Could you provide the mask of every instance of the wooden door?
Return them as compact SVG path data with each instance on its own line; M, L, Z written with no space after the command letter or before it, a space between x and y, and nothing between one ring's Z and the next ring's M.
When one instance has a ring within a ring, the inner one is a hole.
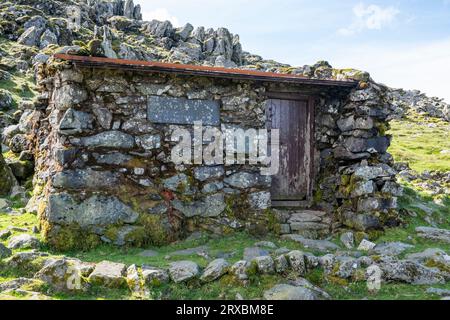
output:
M272 129L279 129L280 133L280 148L279 169L278 174L272 177L272 189L271 187L272 200L287 200L291 201L306 200L310 199L312 190L313 170L313 100L309 98L301 99L296 100L280 99L270 99L267 106L269 127Z

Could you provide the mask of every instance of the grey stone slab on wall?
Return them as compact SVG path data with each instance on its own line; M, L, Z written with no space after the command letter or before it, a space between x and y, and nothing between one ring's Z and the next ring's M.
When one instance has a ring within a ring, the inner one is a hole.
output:
M220 106L218 101L210 100L191 100L184 98L178 98L154 96L149 96L147 111L148 115L148 120L155 123L180 124L192 124L196 121L202 121L202 125L207 125L218 126L220 123Z

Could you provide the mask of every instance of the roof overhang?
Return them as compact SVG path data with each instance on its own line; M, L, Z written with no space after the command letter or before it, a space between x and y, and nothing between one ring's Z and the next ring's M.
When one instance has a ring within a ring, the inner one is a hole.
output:
M185 64L164 63L160 62L105 58L99 57L81 56L65 54L54 54L55 58L68 61L80 66L87 67L113 69L119 69L131 71L169 73L184 75L203 76L208 77L243 80L271 82L312 85L332 87L342 87L351 88L357 86L357 82L349 80L327 80L311 79L300 75L266 72L251 70L236 69Z

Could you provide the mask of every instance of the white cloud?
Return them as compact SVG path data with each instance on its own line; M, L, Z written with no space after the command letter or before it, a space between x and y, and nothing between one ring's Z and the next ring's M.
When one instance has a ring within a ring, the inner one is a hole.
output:
M384 8L374 4L368 5L361 3L353 7L353 16L354 16L352 24L348 27L339 29L338 33L345 36L352 35L360 32L366 29L371 30L379 30L393 22L400 11L394 7L390 6Z
M162 21L166 21L167 20L171 22L173 26L178 27L180 26L180 23L177 17L170 14L168 10L165 8L160 8L150 11L144 11L143 14L143 20L148 21L150 21L154 19Z
M353 67L370 72L375 81L381 82L393 87L408 89L417 89L431 96L436 96L440 98L444 98L450 104L450 85L448 79L450 72L450 38L445 40L423 43L399 44L388 47L372 45L362 45L348 46L337 53L332 60L332 64L336 67Z

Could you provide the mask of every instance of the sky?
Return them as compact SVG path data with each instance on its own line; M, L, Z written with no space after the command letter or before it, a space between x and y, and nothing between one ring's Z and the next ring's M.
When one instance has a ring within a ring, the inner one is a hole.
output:
M296 66L315 63L320 60L327 60L334 68L352 68L368 71L376 81L396 88L417 89L430 95L443 98L450 104L450 0L370 0L366 1L342 0L176 0L133 0L142 6L144 20L169 20L176 26L182 26L188 22L195 26L216 27L225 27L235 34L239 34L244 50L271 59Z

